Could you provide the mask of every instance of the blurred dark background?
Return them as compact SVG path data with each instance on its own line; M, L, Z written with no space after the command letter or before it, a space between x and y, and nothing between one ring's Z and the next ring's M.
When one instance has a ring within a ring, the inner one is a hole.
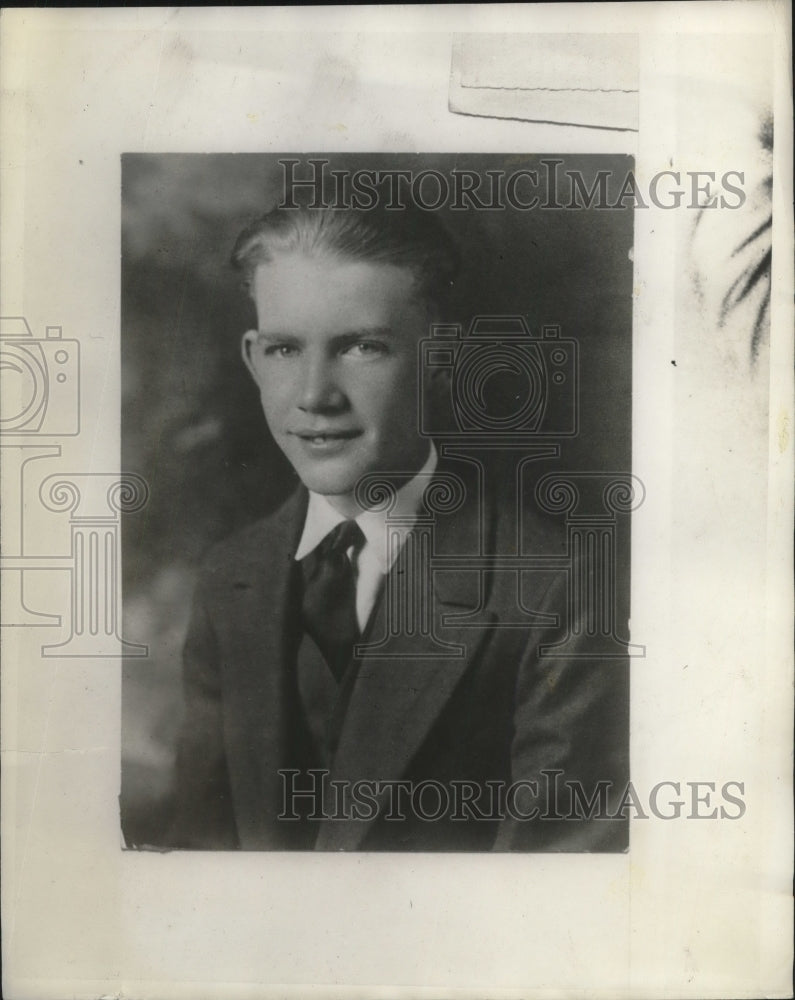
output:
M227 260L241 228L283 199L282 157L309 159L312 154L127 154L122 157L122 469L144 476L152 491L147 507L123 522L124 634L127 640L150 645L148 659L126 661L123 675L121 820L127 846L157 845L169 820L175 743L181 720L180 659L196 568L206 548L244 524L271 511L294 488L295 476L268 435L255 389L240 359L240 335L255 324L255 312ZM447 319L467 327L476 314L522 314L536 334L544 324L560 324L562 336L578 340L580 356L579 435L561 441L561 459L533 465L532 470L631 470L632 208L588 209L461 211L438 209L463 253L463 266ZM329 169L476 170L537 170L544 176L539 156L463 154L316 154L330 161ZM617 192L633 165L628 156L561 156L559 171L579 171L589 188L600 170L611 172L610 191ZM621 565L628 567L628 524L620 532ZM626 610L628 573L622 573L620 605ZM558 199L568 205L567 186Z

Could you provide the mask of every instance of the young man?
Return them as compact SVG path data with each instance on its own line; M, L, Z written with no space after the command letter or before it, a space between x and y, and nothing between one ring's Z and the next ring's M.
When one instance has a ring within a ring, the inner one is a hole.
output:
M193 848L420 850L622 850L626 845L626 820L580 815L570 797L559 797L560 781L574 782L592 800L603 782L613 803L627 781L627 668L622 660L543 659L539 648L563 636L569 621L566 572L551 569L524 574L521 598L516 594L518 575L481 568L456 570L455 558L501 552L517 532L475 467L443 458L420 425L421 397L444 387L444 365L420 370L421 346L456 275L457 252L433 213L277 208L240 235L233 255L256 306L258 326L243 336L243 358L258 388L268 428L302 480L298 492L276 513L210 552L201 576L185 650L186 723L178 761L178 793L173 845ZM526 511L522 517L523 551L561 552L566 545L559 528ZM533 624L516 625L517 602L530 610ZM438 488L448 493L448 504L430 502Z

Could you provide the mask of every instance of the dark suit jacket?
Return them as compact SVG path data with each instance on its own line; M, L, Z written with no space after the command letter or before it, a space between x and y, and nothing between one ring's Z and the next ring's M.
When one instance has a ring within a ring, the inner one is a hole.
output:
M434 821L401 809L397 819L385 819L385 805L374 818L338 818L301 822L283 819L285 779L278 770L312 762L302 751L304 735L295 682L295 629L294 556L305 516L306 492L302 487L281 509L211 551L200 576L184 656L186 719L178 756L177 814L170 845L198 849L518 850L621 851L627 847L628 822L609 818L628 780L628 678L626 658L583 659L585 631L569 612L568 586L579 565L518 571L486 560L485 568L441 570L433 574L433 614L437 636L463 648L463 656L405 659L365 654L354 671L330 779L349 782L434 781L448 789L463 781L483 790L506 789L518 781L537 783L516 789L507 811L482 797L475 808L450 809ZM501 516L499 498L478 500L478 488L470 482L466 504L451 514L436 515L433 540L434 555L462 556L516 551L516 518ZM523 552L560 557L567 550L563 526L525 511L521 527ZM587 818L575 808L566 782L579 782L588 798L608 781L610 807ZM565 657L540 657L539 647L569 636ZM438 787L423 795L424 814L441 810ZM377 638L385 628L383 601L369 633ZM405 548L391 573L406 573ZM529 626L525 611L536 613Z

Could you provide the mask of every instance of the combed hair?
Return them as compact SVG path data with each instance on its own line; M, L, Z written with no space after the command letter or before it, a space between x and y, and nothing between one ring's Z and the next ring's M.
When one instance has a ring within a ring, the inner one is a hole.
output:
M460 264L458 251L444 226L433 214L414 207L393 211L377 208L371 210L318 208L289 208L277 207L252 223L238 237L231 256L232 264L242 273L245 285L249 288L257 266L271 262L279 254L299 251L309 255L316 254L351 260L392 264L410 269L414 276L419 294L438 306L452 289Z

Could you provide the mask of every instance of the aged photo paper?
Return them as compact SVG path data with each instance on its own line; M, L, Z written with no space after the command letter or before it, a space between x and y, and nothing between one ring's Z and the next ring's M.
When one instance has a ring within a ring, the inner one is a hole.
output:
M791 11L786 2L25 10L1 12L0 340L2 497L2 994L11 998L174 997L785 997L792 994L792 659L793 305Z

